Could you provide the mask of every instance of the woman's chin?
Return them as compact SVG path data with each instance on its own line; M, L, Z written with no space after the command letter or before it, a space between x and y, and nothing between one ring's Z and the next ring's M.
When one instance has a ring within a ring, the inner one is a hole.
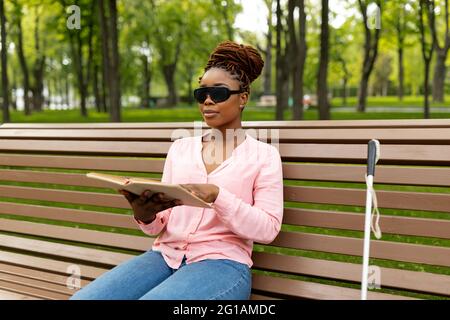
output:
M209 124L213 124L217 125L219 123L219 119L218 121L217 117L212 118L204 117L203 116L204 121L209 125Z

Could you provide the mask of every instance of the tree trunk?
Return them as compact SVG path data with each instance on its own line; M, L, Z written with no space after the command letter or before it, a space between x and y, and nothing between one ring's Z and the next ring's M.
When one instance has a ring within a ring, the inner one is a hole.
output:
M343 85L342 100L343 106L344 108L347 104L347 85L348 81L347 77L344 77L343 80Z
M289 46L287 37L285 35L285 48L283 49L281 44L283 34L285 34L281 20L282 20L282 12L280 0L277 0L277 9L276 13L277 17L276 34L276 79L277 77L276 86L277 105L276 108L276 120L284 120L284 108L288 105L289 85L289 74L287 68L287 61L289 49L288 46Z
M398 59L399 63L398 70L398 79L399 83L398 92L398 97L400 101L402 101L404 96L404 58L403 49L402 45L401 48L399 45L398 52Z
M44 56L38 58L33 69L33 73L35 81L35 85L32 89L33 95L33 104L34 110L39 112L42 111L44 102L43 89L44 89L43 78L44 74L45 58Z
M4 1L0 0L0 16L1 38L1 50L2 82L2 97L3 103L2 107L3 113L3 122L10 122L9 101L9 89L7 69L7 53L6 30L6 19L4 9Z
M293 109L292 120L299 120L303 119L303 81L304 67L306 56L306 17L304 9L304 0L297 1L295 0L289 0L288 5L288 24L289 40L290 56L289 60L291 61L290 68L291 66L292 84ZM299 6L299 37L296 36L294 20L294 12L297 5Z
M109 78L109 45L108 41L109 37L109 32L107 24L107 19L104 0L98 0L99 8L98 12L99 16L99 21L101 34L102 58L102 94L103 108L104 112L109 110L108 104L109 98L108 92Z
M326 120L330 119L330 114L328 97L327 78L328 73L329 53L329 30L328 19L329 7L328 0L322 0L322 12L321 29L320 58L318 74L317 91L319 114L319 120Z
M441 46L439 43L437 33L437 28L435 22L435 12L433 11L428 15L433 19L430 23L430 29L433 36L433 40L437 55L435 68L433 80L433 101L438 102L444 102L445 97L445 93L446 61L448 52L450 48L449 20L449 15L448 0L445 0L445 25L444 44ZM430 4L431 8L434 9L435 5L433 0Z
M361 112L365 112L366 103L366 99L368 94L368 87L369 75L365 74L364 73L360 82L360 85L358 93L358 111Z
M11 105L13 110L16 111L17 111L17 87L16 78L13 72L12 76L12 80L11 93Z
M293 110L298 110L302 108L302 94L303 96L300 80L299 68L298 53L298 46L295 26L294 21L294 13L296 6L296 0L288 0L288 12L287 27L287 31L289 35L289 52L288 50L290 65L290 74L292 81L291 95L293 99ZM293 111L293 116L295 120L295 112Z
M22 23L21 25L22 18L22 14L20 13L21 7L15 9L19 11L18 13L17 22L17 33L18 38L17 45L17 52L19 61L21 68L23 79L23 89L24 111L25 115L30 115L31 112L29 94L30 89L29 80L29 73L28 68L25 57L23 48L23 44Z
M447 55L444 49L436 49L436 64L435 64L432 90L433 100L435 102L444 102L445 88L446 67L445 63Z
M121 122L121 96L120 87L119 64L118 37L117 18L117 6L116 0L109 0L109 10L110 14L109 21L109 32L111 43L111 57L109 66L110 66L109 90L110 100L110 120L113 122Z
M293 108L293 120L302 120L304 115L304 107L303 103L304 91L303 87L304 85L304 73L307 54L306 31L306 23L305 0L298 0L299 12L299 32L298 55L297 57L298 61L298 72L297 76L299 79L299 91L298 95L300 103L300 108Z
M71 36L71 42L73 58L75 62L74 62L77 79L78 89L80 97L80 108L82 117L88 117L86 105L86 86L84 77L83 72L84 65L83 61L82 42L81 35L79 31L76 34L76 49L73 40L73 36Z
M424 62L424 69L425 73L424 80L424 118L427 119L430 117L429 99L429 73L430 65L436 43L435 31L432 30L431 43L427 43L426 39L424 19L423 20L424 13L428 18L428 26L431 29L435 28L434 19L434 2L430 2L427 0L420 0L419 5L419 26L421 45L422 55Z
M376 60L378 52L378 48L380 33L380 29L376 28L373 35L368 25L367 6L366 1L362 0L358 0L361 13L363 17L363 20L365 32L364 56L361 79L360 84L360 88L358 98L358 112L365 112L368 89L368 82L373 69L374 64ZM376 3L381 12L381 1L377 0Z
M176 65L172 63L173 64L164 65L162 68L164 79L166 83L168 90L168 95L167 106L171 107L175 107L177 105L178 101L175 82L175 71Z
M93 70L93 90L95 105L96 111L100 113L101 111L102 113L102 104L103 106L102 95L100 94L98 77L99 79L98 73L99 71L98 70L99 68L97 64L95 64Z
M268 19L267 17L268 32L266 36L267 46L266 44L265 55L264 74L263 83L263 89L264 95L272 95L272 37L273 39L272 32L272 27L273 29L272 22L272 1L268 1L266 4L268 8Z
M46 86L47 84L47 99L45 99L45 104L50 110L51 98L53 92L51 87L52 83L50 82L52 82L50 78L48 78L47 81Z
M148 61L148 57L145 55L141 55L141 60L143 69L142 70L142 81L143 79L142 85L141 106L143 108L149 108L149 94L150 86L149 88L150 80L149 65Z
M70 94L69 81L68 77L65 77L64 89L65 97L65 101L67 108L70 108Z
M429 77L430 61L426 61L425 64L425 71L424 90L424 118L429 120L430 116L429 97Z
M175 73L181 49L181 44L182 40L181 31L179 32L177 46L175 50L175 53L173 62L168 64L162 65L162 71L168 90L168 94L169 94L166 105L169 107L176 107L178 101L178 97L176 88L175 77Z
M38 10L37 5L35 8L36 12L34 36L35 38L35 46L36 58L35 63L33 67L33 72L35 83L32 89L33 95L33 109L36 111L42 111L44 101L43 92L44 86L43 81L45 62L46 57L45 56L43 48L41 47L39 33L40 16Z

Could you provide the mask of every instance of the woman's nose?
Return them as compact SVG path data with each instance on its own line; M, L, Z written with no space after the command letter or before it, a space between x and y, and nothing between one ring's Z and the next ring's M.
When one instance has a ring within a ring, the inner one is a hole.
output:
M207 96L204 102L205 105L209 104L207 105L215 104L213 100L211 98L209 94L207 94Z

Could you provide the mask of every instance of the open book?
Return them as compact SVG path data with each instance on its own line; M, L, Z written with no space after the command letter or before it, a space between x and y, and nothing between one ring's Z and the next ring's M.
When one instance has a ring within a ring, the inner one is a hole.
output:
M171 184L159 182L160 181L144 178L120 176L100 173L91 172L85 176L102 181L102 186L112 188L117 190L120 189L126 190L134 194L141 195L145 190L149 190L151 194L160 192L164 193L167 198L172 199L178 199L182 201L183 205L208 208L212 208L212 205L204 201L187 190L178 184Z

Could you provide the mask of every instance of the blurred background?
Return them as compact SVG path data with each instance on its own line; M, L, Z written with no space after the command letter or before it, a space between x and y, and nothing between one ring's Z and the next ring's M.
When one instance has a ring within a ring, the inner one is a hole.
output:
M449 76L446 66L450 46L448 0L246 0L78 0L1 0L0 5L1 49L1 122L50 122L189 121L202 119L192 95L211 52L220 41L229 40L252 45L259 49L265 61L264 73L253 83L251 99L243 115L243 120L379 119L450 118Z

